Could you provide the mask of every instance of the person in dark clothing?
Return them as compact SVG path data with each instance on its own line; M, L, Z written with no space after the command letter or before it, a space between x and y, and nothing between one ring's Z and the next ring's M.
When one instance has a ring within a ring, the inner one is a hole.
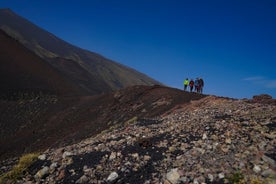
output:
M190 88L190 92L192 92L193 91L194 83L193 79L191 79L189 83Z
M201 93L202 95L203 91L204 82L202 78L200 78L199 81L199 93Z

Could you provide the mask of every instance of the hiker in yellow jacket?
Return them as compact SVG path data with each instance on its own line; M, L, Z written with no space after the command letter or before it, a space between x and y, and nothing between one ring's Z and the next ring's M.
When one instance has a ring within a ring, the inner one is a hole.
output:
M184 91L186 91L188 84L189 86L189 81L187 77L184 81Z

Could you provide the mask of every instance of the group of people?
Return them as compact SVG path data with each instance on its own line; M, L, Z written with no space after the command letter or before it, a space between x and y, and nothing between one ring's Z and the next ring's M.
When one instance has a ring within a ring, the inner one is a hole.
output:
M193 90L198 93L202 93L203 91L204 82L202 78L196 78L194 81L193 79L189 80L187 77L184 81L184 91L188 91L187 90L188 85L190 88L190 92L193 92Z

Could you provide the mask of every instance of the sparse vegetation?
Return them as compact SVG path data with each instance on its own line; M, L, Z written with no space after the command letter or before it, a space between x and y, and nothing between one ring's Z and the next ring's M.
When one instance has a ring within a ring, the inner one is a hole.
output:
M238 171L234 173L230 176L226 178L228 181L228 183L233 184L263 184L267 183L267 182L257 177L251 178L246 179L243 174L239 171Z
M19 160L18 164L14 166L12 170L7 173L6 173L1 176L0 177L0 184L3 184L8 182L11 183L16 183L16 180L24 175L24 173L31 164L35 162L37 159L39 155L38 153L28 153L30 154L23 155Z
M238 171L232 174L232 175L227 178L227 180L228 180L230 184L243 184L244 182L244 177L242 173L239 172L241 171Z
M124 123L124 125L128 125L133 123L137 121L138 120L137 116L134 116L134 117L128 120Z

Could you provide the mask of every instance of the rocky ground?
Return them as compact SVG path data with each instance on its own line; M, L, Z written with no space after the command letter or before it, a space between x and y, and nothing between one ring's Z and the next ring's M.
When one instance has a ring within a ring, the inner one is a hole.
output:
M265 183L276 183L276 110L275 101L258 98L251 100L234 100L210 96L205 98L185 104L179 105L170 111L153 119L134 119L123 125L114 127L95 136L84 140L76 144L56 149L50 149L42 153L37 161L26 171L26 175L17 182L19 183L127 183L132 184L149 183L162 183L166 184L187 183L231 183L234 177L241 176L246 183L261 181ZM2 170L8 167L2 166Z
M192 100L202 99L205 95L185 92L182 90L157 85L155 86L133 86L111 93L93 96L69 96L65 97L59 96L51 96L45 95L33 96L29 94L24 95L18 99L14 99L8 100L0 98L0 162L5 159L22 155L24 153L41 151L51 147L58 147L71 144L76 143L86 138L93 136L110 127L124 122L135 117L143 117L152 118L160 115L179 104L187 103Z

